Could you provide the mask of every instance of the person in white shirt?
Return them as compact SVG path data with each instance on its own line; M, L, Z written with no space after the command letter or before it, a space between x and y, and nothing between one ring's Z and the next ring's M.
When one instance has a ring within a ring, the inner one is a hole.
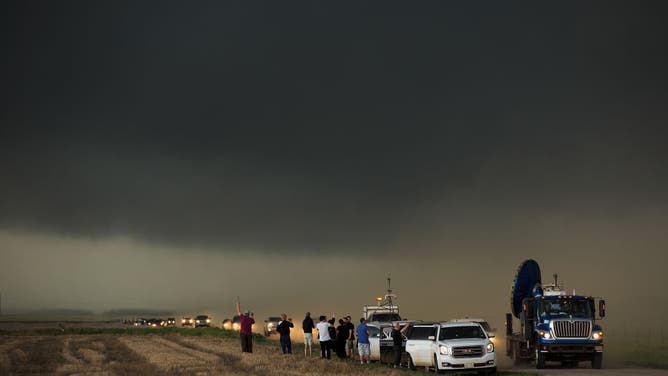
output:
M315 326L319 333L319 341L321 349L321 357L324 358L331 359L330 341L332 340L329 333L329 329L332 325L326 320L326 316L319 316L320 322Z

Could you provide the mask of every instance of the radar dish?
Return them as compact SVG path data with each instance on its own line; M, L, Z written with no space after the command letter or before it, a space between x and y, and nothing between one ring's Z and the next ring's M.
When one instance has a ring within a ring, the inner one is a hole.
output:
M534 259L529 259L521 263L517 270L511 291L511 308L515 317L519 318L519 315L522 310L522 303L523 299L532 296L532 292L537 283L541 284L541 272L538 264Z

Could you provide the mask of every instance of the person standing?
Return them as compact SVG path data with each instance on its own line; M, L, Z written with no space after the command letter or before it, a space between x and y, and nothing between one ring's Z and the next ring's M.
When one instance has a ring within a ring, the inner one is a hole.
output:
M338 357L342 359L346 357L346 342L348 338L349 334L347 325L345 323L344 319L339 319L339 325L336 329L336 341L335 350Z
M354 345L355 335L354 337L355 327L353 323L352 324L351 316L347 316L345 322L346 320L346 325L348 329L349 334L346 343L346 353L347 357L353 358Z
M403 333L408 329L409 325L407 323L402 329L399 324L400 323L395 323L392 331L391 336L393 340L394 362L394 368L398 368L401 364L402 347L404 336L403 338Z
M369 332L368 327L365 322L365 318L360 318L360 323L356 329L358 340L358 351L360 359L360 364L369 364L370 358L370 351Z
M237 313L240 318L240 333L242 352L248 353L252 353L252 326L255 322L253 313L247 310L242 314L240 304L237 300L236 309L237 307Z
M283 313L281 315L281 320L277 326L277 330L280 335L280 342L283 354L292 354L291 342L290 335L290 328L294 328L294 325L291 318L287 318L287 314Z
M306 312L306 315L303 321L302 326L304 334L304 344L305 356L311 356L312 352L313 336L312 331L315 327L315 324L310 316L310 312Z
M326 320L326 316L322 315L324 316L320 316L320 322L316 326L319 333L319 340L321 351L321 358L331 359L331 355L330 344L331 338L329 333L329 329L332 325Z

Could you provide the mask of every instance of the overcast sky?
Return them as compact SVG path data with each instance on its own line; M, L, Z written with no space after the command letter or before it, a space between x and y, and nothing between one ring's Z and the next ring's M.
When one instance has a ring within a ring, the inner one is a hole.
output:
M17 307L210 306L209 297L188 297L190 283L230 284L246 278L259 287L243 291L260 306L277 307L276 301L259 303L269 282L279 280L289 290L317 296L318 285L304 291L304 282L322 279L322 268L331 268L331 287L373 298L389 271L404 283L406 295L416 288L422 260L436 260L464 273L495 270L480 286L502 284L503 306L516 264L529 257L552 262L542 268L579 278L593 264L605 270L623 270L646 283L668 284L665 277L643 274L644 264L666 264L668 165L668 30L665 4L658 2L253 2L90 2L18 1L9 5L4 41L7 60L0 140L0 292L13 291ZM263 276L220 276L213 265L234 259L235 270L257 270ZM138 294L132 286L148 284L181 286L177 293ZM574 257L584 255L588 264L569 271ZM338 296L350 311L364 303ZM63 270L45 281L43 268ZM308 272L284 275L290 264ZM596 274L580 282L599 287ZM101 288L121 279L117 291ZM113 263L136 258L141 264ZM630 298L610 287L619 300ZM30 260L50 260L37 268ZM660 296L657 288L648 288L649 296ZM67 295L85 285L76 298ZM204 264L184 266L195 258ZM373 284L368 295L360 285Z

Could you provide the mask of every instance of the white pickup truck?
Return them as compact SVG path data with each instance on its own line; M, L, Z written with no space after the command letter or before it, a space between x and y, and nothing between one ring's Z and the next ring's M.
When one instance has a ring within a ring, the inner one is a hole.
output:
M407 334L406 350L409 356L408 360L410 368L422 367L433 368L436 372L447 371L470 371L475 370L482 374L496 374L496 355L494 345L485 331L477 322L442 322L440 323L416 323L409 328Z

